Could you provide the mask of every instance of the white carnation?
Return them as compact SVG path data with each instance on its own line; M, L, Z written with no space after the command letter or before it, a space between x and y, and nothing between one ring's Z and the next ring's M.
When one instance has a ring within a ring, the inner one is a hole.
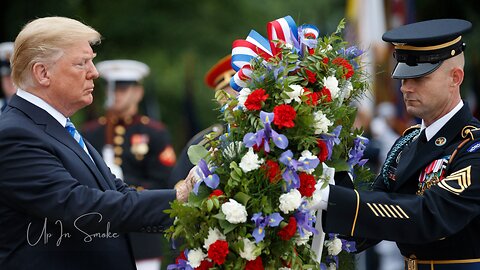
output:
M304 230L304 235L302 238L301 236L297 234L297 237L295 238L295 242L297 246L304 245L310 240L310 238L313 234L312 232Z
M264 161L263 159L259 159L258 155L254 153L253 148L250 147L248 152L243 156L239 165L242 170L246 173L250 171L258 169L260 166Z
M245 206L244 206L233 199L229 199L229 202L224 203L221 207L221 211L225 214L226 218L226 219L229 223L234 224L242 223L246 222L248 214L247 213Z
M243 108L244 106L245 102L252 91L248 88L244 88L239 92L239 96L238 94L237 98L239 102L239 106L240 104Z
M216 228L209 228L209 230L207 238L205 239L203 247L207 250L209 249L210 245L217 241L218 240L226 240L226 237Z
M338 255L341 252L342 248L342 243L340 239L339 238L335 238L335 239L327 241L326 240L325 246L326 246L328 250L328 254L334 256Z
M339 90L340 90L338 86L338 81L335 76L330 76L326 78L323 78L323 85L330 90L330 91L332 98L333 99L337 98L339 94Z
M202 248L198 248L189 251L187 256L188 260L188 264L194 268L199 267L201 263L207 255L200 249Z
M324 112L318 111L314 113L314 126L315 130L314 133L317 134L327 133L328 132L328 128L334 124L326 117L326 115L322 113Z
M351 93L353 90L353 86L351 82L350 81L346 81L342 88L342 92L343 98L349 98Z
M297 189L291 189L289 193L282 194L279 199L280 203L279 207L282 212L286 214L296 209L301 205L302 201L302 197L300 193Z
M241 249L239 255L243 258L249 261L255 260L257 257L254 253L254 251L256 247L255 243L247 238L243 238L243 242L244 246L242 251Z
M301 103L301 99L300 97L304 92L304 88L300 85L289 85L290 88L294 90L292 91L285 91L285 92L289 97L289 99L284 99L285 104L289 104L294 100L299 103Z

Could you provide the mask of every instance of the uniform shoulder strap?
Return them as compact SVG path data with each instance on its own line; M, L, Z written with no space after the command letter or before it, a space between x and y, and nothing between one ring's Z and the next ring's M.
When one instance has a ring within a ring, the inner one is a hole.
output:
M462 130L461 135L463 139L463 140L457 147L452 154L449 160L448 164L451 164L455 157L458 152L461 149L469 142L474 140L480 138L480 128L470 125L466 125ZM477 144L480 144L480 142L477 142Z

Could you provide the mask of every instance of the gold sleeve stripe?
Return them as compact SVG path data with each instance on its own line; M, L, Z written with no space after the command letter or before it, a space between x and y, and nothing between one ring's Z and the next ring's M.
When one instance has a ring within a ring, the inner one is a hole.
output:
M356 207L356 211L353 223L351 232L351 236L355 235L354 234L354 232L355 228L358 215L360 202L359 194L355 189L354 191L356 195L357 201Z
M471 166L469 166L465 168L455 172L450 175L437 184L437 186L448 191L457 195L461 193L471 185ZM459 188L452 186L451 182L452 183L456 183L459 187Z
M374 208L376 209L378 213L381 213L379 214L383 217L385 217L385 216L381 210L381 208L380 210L376 204L373 204Z
M390 214L387 212L382 204L377 205L380 207L387 217L391 218Z
M390 208L389 206L385 204L384 207L385 208L386 208L391 215L395 218L398 218L395 214Z
M390 205L391 209L393 209L393 210L399 217L403 219L404 218L406 218L394 208L396 207L392 205Z
M367 205L372 211L375 215L376 216L378 217L379 216L375 210L370 203L367 203Z
M402 209L399 205L396 205L397 209L408 219L409 219L409 217Z

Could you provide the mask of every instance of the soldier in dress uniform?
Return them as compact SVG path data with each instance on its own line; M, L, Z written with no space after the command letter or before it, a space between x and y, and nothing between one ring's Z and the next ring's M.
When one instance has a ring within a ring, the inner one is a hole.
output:
M1 85L3 93L3 97L0 100L0 114L6 106L9 99L15 94L16 90L12 80L11 75L10 58L13 52L14 42L4 42L0 44L0 67Z
M325 231L338 233L355 238L360 250L381 240L394 240L405 258L405 269L435 269L439 270L460 269L480 269L480 163L480 122L474 118L466 102L461 99L460 88L464 78L465 46L462 35L471 29L471 22L457 19L438 19L409 24L386 32L382 39L395 45L394 56L397 62L392 74L392 78L402 80L401 90L408 113L423 120L422 124L407 129L392 147L371 191L358 191L348 187L341 181L322 190L322 200L314 208L326 210L324 226Z
M168 178L176 160L169 133L163 124L139 113L139 104L145 92L141 81L150 73L147 64L131 60L112 60L100 62L96 66L99 74L107 83L106 115L101 117L94 121L85 124L83 133L85 138L101 153L114 174L118 176L123 175L123 179L126 183L139 189L152 189L173 188L168 185ZM132 245L138 269L159 269L160 263L162 236L158 235L136 233L131 236ZM148 268L152 264L155 268Z
M185 179L190 170L194 166L190 161L187 153L190 146L199 144L204 145L208 145L209 140L203 136L213 133L217 136L221 135L223 131L223 126L219 124L215 124L198 133L192 138L189 141L182 151L180 155L177 163L171 174L169 183L176 184L180 179ZM206 74L205 79L205 84L215 91L222 90L232 95L237 95L237 92L230 87L230 79L235 73L231 66L231 55L227 55L216 63Z

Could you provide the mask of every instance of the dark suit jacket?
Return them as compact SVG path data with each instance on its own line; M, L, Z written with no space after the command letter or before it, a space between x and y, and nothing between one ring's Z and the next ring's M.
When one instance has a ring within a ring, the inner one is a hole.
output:
M0 270L17 269L135 269L130 246L126 232L158 232L170 224L170 219L163 211L175 197L175 190L155 190L138 192L129 188L120 179L115 179L97 151L87 142L87 147L95 163L89 157L64 128L44 110L15 95L0 119Z

